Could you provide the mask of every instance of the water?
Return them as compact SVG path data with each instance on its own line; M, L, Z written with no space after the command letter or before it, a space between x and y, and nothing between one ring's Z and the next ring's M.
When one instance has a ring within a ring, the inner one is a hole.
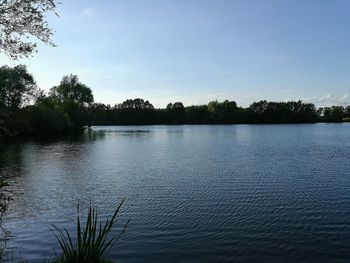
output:
M111 258L120 262L350 262L350 124L314 124L310 125L247 125L213 126L171 126L95 127L80 138L41 142L29 142L11 145L1 151L0 172L10 178L14 199L6 218L6 228L12 232L8 245L14 252L15 257L32 262L42 262L42 258L49 258L57 243L49 229L51 223L71 229L74 225L78 201L84 209L92 202L97 205L102 219L111 214L122 197L127 197L119 227L130 217L131 222L125 235L111 251Z

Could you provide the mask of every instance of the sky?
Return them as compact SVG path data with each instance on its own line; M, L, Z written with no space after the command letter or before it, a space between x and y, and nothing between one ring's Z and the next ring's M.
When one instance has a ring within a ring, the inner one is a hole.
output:
M139 97L149 101L156 107L164 107L170 102L180 101L187 105L205 104L212 100L234 100L241 106L247 106L253 102L265 99L271 101L301 100L313 103L317 106L342 105L350 100L350 1L345 0L144 0L61 0L58 10L59 17L50 15L48 19L55 32L53 39L57 47L39 45L39 52L30 58L17 61L12 61L0 53L0 65L9 65L26 64L41 88L47 90L60 82L62 76L72 73L78 75L81 81L93 90L95 101L113 105L126 99Z

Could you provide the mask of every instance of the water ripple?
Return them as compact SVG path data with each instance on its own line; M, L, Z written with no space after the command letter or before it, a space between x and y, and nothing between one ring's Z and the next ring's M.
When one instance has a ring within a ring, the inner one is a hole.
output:
M123 262L347 262L350 257L350 162L350 126L339 124L329 125L277 125L193 126L98 127L89 131L84 140L72 141L65 140L47 143L35 143L31 142L2 149L0 157L0 174L9 178L14 198L5 225L13 233L8 246L18 250L22 258L30 262L41 262L42 257L50 254L57 243L49 230L49 222L73 229L78 201L85 212L90 203L96 204L102 219L111 214L123 197L127 198L120 220L120 227L128 218L132 218L127 233L111 253L112 258Z

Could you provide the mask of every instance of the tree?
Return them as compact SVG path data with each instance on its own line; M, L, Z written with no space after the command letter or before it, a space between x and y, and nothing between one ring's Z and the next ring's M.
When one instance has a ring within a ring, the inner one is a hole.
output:
M166 109L168 111L170 111L172 109L173 105L174 104L171 103L167 104Z
M168 115L168 122L173 124L182 123L184 122L185 110L185 108L182 102L175 102L174 104L170 103L166 106L166 111Z
M150 124L154 122L154 115L155 111L154 107L150 102L146 100L146 101L140 98L134 99L129 99L120 104L115 105L114 109L115 115L115 120L120 124Z
M57 104L61 106L64 112L68 113L74 127L76 128L80 128L88 123L88 107L92 104L94 100L92 90L84 84L80 82L78 76L73 74L63 77L61 82L59 86L55 86L50 90L49 95Z
M219 102L216 100L208 103L208 111L210 112L212 120L215 123L232 123L236 122L235 118L235 114L237 110L237 105L235 101L230 101L226 100L222 102Z
M19 65L13 68L6 66L0 67L0 109L9 112L13 112L19 109L35 97L35 94L37 90L37 87L33 77L27 70L26 66L22 65Z
M342 121L343 117L346 117L346 108L345 110L343 106L333 106L331 107L327 107L323 108L323 121L332 122L338 122Z
M59 103L64 103L68 102L73 103L81 107L89 106L94 100L91 89L84 84L80 82L77 75L69 74L71 75L64 76L59 86L56 86L51 89L49 94Z
M0 0L0 49L12 58L15 59L22 57L27 57L37 50L37 45L33 37L46 44L53 46L54 45L51 39L53 33L47 21L46 13L55 12L56 4L56 0Z
M145 102L143 99L137 98L135 99L129 99L125 101L120 105L118 106L122 109L127 109L144 110L153 110L154 108L154 106L148 101L146 100Z
M256 114L263 114L266 110L268 106L268 102L265 100L260 100L262 101L252 103L249 107L249 111L250 111Z
M350 106L347 106L344 110L344 112L346 116L346 117L350 117Z
M205 124L210 123L210 113L208 110L208 106L206 105L200 105L196 106L190 106L185 108L185 111L186 123L191 124Z

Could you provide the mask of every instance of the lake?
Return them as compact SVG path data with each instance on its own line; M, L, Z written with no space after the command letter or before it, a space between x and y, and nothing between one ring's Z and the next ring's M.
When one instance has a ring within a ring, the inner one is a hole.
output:
M120 227L131 217L127 232L111 251L110 258L119 262L350 262L350 124L302 124L296 125L241 125L177 126L116 126L94 127L80 136L48 141L33 141L7 145L0 153L0 173L9 178L14 199L5 219L5 227L12 232L8 245L16 258L32 262L42 262L42 258L49 258L58 244L49 229L51 223L61 227L74 228L78 201L84 213L91 202L96 205L101 217L105 218L111 214L122 198L126 197L120 220Z

